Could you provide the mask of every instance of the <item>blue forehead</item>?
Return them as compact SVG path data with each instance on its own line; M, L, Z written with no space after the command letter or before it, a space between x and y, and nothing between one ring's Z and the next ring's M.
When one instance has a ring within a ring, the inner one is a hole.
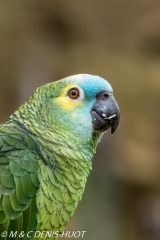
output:
M69 82L72 83L77 83L84 91L88 96L94 96L102 91L106 91L113 92L113 90L110 84L104 79L98 76L95 76L87 74L80 74L76 75L68 77Z

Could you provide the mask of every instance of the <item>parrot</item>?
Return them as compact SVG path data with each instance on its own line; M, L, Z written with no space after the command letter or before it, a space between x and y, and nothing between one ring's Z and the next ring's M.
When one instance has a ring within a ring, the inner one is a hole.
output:
M50 238L42 238L34 237L35 231L52 231L61 234L74 213L82 197L88 177L92 168L92 162L98 144L107 130L111 128L111 135L115 132L120 120L120 111L119 106L115 98L112 87L108 81L99 76L87 74L77 74L52 82L46 84L37 88L27 101L23 104L0 125L0 239L7 240L12 238L17 239L48 239ZM60 235L56 235L51 239L58 239Z

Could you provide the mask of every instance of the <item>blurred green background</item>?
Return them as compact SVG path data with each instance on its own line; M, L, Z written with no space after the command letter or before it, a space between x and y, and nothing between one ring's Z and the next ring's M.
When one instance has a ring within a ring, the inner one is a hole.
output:
M0 1L0 116L0 122L4 121L16 108L26 100L38 86L67 76L79 73L86 73L98 75L108 80L112 85L121 110L121 121L117 131L112 137L108 130L99 146L93 164L93 170L89 178L83 198L74 216L68 225L67 230L87 230L83 240L103 239L112 240L160 240L160 162L159 158L160 152L160 130L159 126L160 116L160 0L136 0L132 1L122 0L85 0L79 1L71 0L65 1L15 0L13 1Z

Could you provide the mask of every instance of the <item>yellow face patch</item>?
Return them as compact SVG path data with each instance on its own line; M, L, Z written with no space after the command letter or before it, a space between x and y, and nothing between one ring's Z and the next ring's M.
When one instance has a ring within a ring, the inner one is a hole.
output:
M79 106L83 106L83 101L85 97L84 91L77 85L75 84L71 84L69 85L65 88L64 89L62 92L60 96L55 99L55 102L65 110L67 111L68 110L72 110L77 107ZM71 99L68 95L68 91L73 88L77 88L79 91L79 98L75 99Z

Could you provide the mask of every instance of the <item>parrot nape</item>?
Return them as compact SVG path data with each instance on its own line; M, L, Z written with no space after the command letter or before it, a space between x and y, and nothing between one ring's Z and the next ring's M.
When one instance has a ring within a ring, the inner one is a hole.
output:
M4 231L8 231L8 236L0 238L4 240L11 239L9 233L18 231L13 239L34 239L34 231L55 231L62 232L73 215L82 196L88 176L92 167L92 160L99 142L104 132L110 127L113 134L119 124L120 116L120 111L117 103L113 95L113 91L111 86L107 81L100 77L87 74L78 74L42 86L36 89L32 96L11 115L4 123L0 125L0 233ZM22 230L25 233L23 238L18 235ZM27 235L28 232L33 233L32 237Z

